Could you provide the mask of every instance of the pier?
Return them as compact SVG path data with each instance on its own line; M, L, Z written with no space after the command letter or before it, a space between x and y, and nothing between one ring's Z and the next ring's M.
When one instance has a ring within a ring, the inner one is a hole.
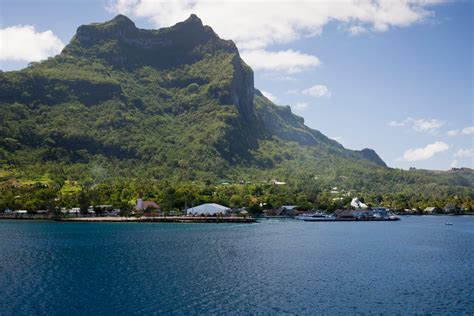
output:
M257 221L252 218L224 217L187 216L171 216L167 217L101 217L73 217L57 219L57 221L76 222L146 222L169 223L254 223Z

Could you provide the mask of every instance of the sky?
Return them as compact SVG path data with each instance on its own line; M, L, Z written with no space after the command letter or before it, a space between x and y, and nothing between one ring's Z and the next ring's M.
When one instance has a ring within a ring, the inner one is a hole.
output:
M141 28L157 28L172 25L195 13L221 37L235 41L242 57L254 70L255 86L276 103L291 106L293 112L303 117L309 127L316 129L350 149L373 148L390 167L407 169L411 167L427 169L447 170L453 167L474 167L474 138L473 29L474 1L404 0L269 1L203 0L160 1L146 0L47 0L0 0L0 70L7 71L22 69L31 61L37 61L58 54L71 38L79 25L109 20L119 13L127 15Z

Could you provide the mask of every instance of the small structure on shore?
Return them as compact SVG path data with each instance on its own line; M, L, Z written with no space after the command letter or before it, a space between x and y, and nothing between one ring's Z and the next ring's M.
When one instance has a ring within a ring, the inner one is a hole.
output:
M140 195L135 206L135 210L137 211L154 210L160 210L160 207L156 202L149 200L142 201L142 194L140 194Z
M353 198L350 204L351 206L352 207L356 209L366 209L369 207L361 201L360 200L360 199L356 197L357 198Z
M382 207L376 207L372 208L363 209L347 210L349 209L341 210L337 210L333 213L337 220L399 220L399 217L395 216L393 212L386 208Z
M225 215L230 212L230 208L227 207L216 203L207 203L195 207L189 208L186 211L186 215L216 215L220 214Z
M435 207L426 207L423 211L423 213L432 214L434 214L437 210L437 208Z
M279 181L275 179L273 179L269 181L270 184L275 185L286 185L286 182L282 181Z
M276 215L279 216L291 216L295 215L296 207L296 205L283 205L276 209Z

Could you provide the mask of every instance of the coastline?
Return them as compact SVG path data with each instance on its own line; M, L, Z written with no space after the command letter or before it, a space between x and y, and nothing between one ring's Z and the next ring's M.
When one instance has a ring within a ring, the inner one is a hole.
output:
M147 222L170 223L254 223L257 221L252 218L224 217L197 217L175 216L170 217L141 217L137 218L131 217L84 217L72 218L56 219L57 221L74 222Z
M259 220L282 219L292 219L295 217L285 216L270 216L239 218L241 217L217 217L195 216L182 216L150 217L128 217L114 216L92 217L70 217L60 218L48 215L29 214L20 216L0 214L0 220L13 220L26 221L30 220L37 221L78 222L76 223L97 222L113 222L117 223L126 222L135 222L178 223L241 223L246 224L255 223ZM373 219L369 220L363 219L341 218L334 220L301 220L307 222L362 222L397 221L392 219ZM466 216L474 216L473 212L464 214L409 214L397 215L403 217L412 217L434 217L447 216L451 217Z
M10 216L12 217L1 216L0 219L13 220L42 220L64 222L76 222L80 223L89 222L114 222L118 223L125 222L146 222L169 223L243 223L241 224L250 223L254 223L257 221L252 218L226 217L195 217L179 216L157 217L114 217L110 216L106 217L78 217L58 218L42 216L40 217L19 217Z

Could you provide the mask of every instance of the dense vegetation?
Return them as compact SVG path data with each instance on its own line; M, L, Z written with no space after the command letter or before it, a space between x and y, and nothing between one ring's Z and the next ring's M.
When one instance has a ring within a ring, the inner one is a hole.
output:
M221 39L195 16L172 27L158 30L140 30L126 17L118 16L109 22L78 27L77 33L60 55L16 72L0 72L0 208L10 207L31 209L84 204L112 204L125 208L142 192L161 203L163 207L180 208L186 203L213 201L229 205L256 208L262 203L269 205L293 204L327 208L343 207L351 195L363 195L367 199L399 207L417 207L450 202L472 208L474 173L470 170L437 173L419 170L404 171L388 168L373 150L351 151L320 133L305 126L303 118L294 115L288 106L276 106L253 87L253 71L242 61L234 44ZM332 196L328 191L337 186L345 195ZM271 179L285 181L287 185L269 185ZM217 185L226 182L231 185Z

